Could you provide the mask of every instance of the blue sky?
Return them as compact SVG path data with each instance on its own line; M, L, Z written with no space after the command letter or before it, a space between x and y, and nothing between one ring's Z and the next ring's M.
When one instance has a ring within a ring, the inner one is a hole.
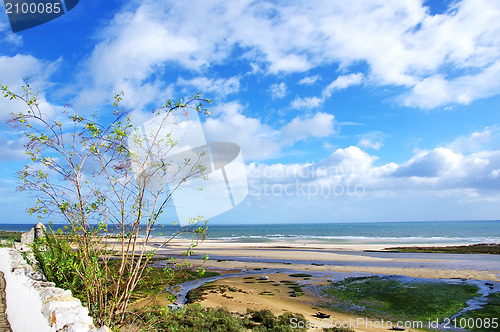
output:
M16 34L11 33L6 14L0 13L0 82L15 89L27 75L41 95L44 111L54 116L68 103L84 114L99 109L106 115L114 91L124 91L126 104L133 112L133 120L139 124L147 119L148 111L170 98L175 99L201 91L205 97L213 98L212 116L203 120L205 135L209 141L227 141L239 144L247 167L250 195L235 209L213 218L213 222L228 223L391 221L500 219L500 3L493 1L422 1L416 0L290 1L115 1L86 0L58 19ZM0 202L4 223L35 221L24 214L27 198L15 192L15 171L25 162L17 132L2 124L0 140ZM0 120L4 123L18 105L0 100Z

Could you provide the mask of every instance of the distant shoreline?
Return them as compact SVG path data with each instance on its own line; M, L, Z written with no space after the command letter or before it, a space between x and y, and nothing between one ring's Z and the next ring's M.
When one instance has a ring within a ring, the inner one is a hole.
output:
M455 246L435 246L427 247L429 246L397 247L392 247L383 249L386 250L404 253L441 253L464 254L483 254L500 255L500 243L478 243L478 244Z
M323 244L302 242L287 243L283 241L276 243L232 243L209 240L199 244L195 251L197 255L189 258L195 266L203 264L207 268L230 270L253 269L257 268L276 269L290 269L304 271L358 272L400 275L425 278L451 278L485 280L500 281L500 259L498 255L472 255L437 253L409 253L382 251L388 245L363 245L355 244L347 245ZM180 255L186 248L188 242L184 240L175 240L167 246L156 251L155 256L161 258L166 258L173 255ZM158 242L148 243L148 250L157 249ZM204 264L200 255L205 253L211 258ZM363 250L372 250L375 252L367 252Z
M16 240L20 240L22 232L16 231L6 231L0 230L0 239L4 240L13 238Z
M235 225L215 225L208 222L207 240L224 243L231 243L235 245L246 244L255 244L259 246L265 244L298 243L314 243L321 247L332 245L340 248L356 246L367 247L376 246L381 248L414 246L423 247L469 245L483 243L500 243L500 221L461 221L457 222L449 221L447 222L394 222L334 223L326 223L280 224L252 225L245 224ZM183 230L181 226L163 225L157 225L151 234L152 238L165 239ZM0 224L0 230L26 232L32 228L35 224ZM63 228L64 224L53 224L53 229L57 230ZM177 238L190 240L190 234L184 234ZM111 233L118 233L115 228L111 227L107 230Z

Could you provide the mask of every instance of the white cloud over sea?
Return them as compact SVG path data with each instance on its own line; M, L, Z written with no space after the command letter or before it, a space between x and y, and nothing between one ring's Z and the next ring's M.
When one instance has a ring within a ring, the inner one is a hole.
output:
M376 214L381 220L392 215L445 218L498 218L500 194L500 131L496 111L498 100L488 104L488 98L500 96L500 2L484 0L443 1L445 9L440 11L423 0L283 1L248 0L234 1L182 1L130 0L121 4L86 32L82 49L56 57L44 48L26 45L22 37L6 31L8 22L0 18L0 41L5 47L0 53L0 82L18 88L28 75L39 94L42 110L52 116L61 108L57 103L70 103L78 111L86 114L108 106L113 92L125 91L124 104L132 110L133 124L149 120L151 108L198 91L215 101L211 108L212 116L202 120L207 141L229 141L239 145L247 163L251 195L244 205L253 211L298 211L297 218L312 215L331 215L333 219L371 220ZM4 134L0 140L4 148L0 154L0 161L17 163L23 157L20 152L22 143L14 135ZM22 111L23 105L1 99L0 120L5 122L11 112ZM424 142L411 147L402 141ZM441 128L430 126L436 118ZM307 163L308 158L323 161ZM285 187L294 193L288 196Z
M414 205L420 205L430 199L447 202L442 207L446 209L451 201L460 202L500 202L500 150L486 150L469 153L462 153L458 150L452 150L452 146L463 146L463 142L473 140L482 133L474 132L470 136L457 138L448 148L440 147L430 150L417 151L414 156L405 162L380 164L376 155L370 154L358 147L352 146L335 150L329 157L315 164L276 164L250 163L248 170L251 197L255 200L282 202L282 198L303 201L302 206L314 205L311 200L344 201L349 198L357 204L382 198L388 199L380 204L390 210L391 201L397 202L405 197L424 197L422 201L414 201ZM491 216L499 209L488 211Z
M166 64L176 65L199 73L200 86L207 86L202 77L207 69L235 58L268 75L286 75L336 63L346 73L324 87L322 96L297 96L292 107L316 108L336 89L359 83L363 75L364 84L375 86L395 86L403 89L398 102L411 107L434 108L451 104L468 104L474 100L498 94L500 83L500 42L498 38L500 31L500 5L497 1L467 0L453 2L447 12L432 14L421 0L400 1L372 0L360 0L345 2L327 2L316 0L304 2L228 1L186 1L133 1L114 17L100 32L100 39L79 78L86 83L81 96L89 96L91 91L99 91L104 87L125 88L132 99L134 90L142 90L141 102L137 99L133 105L142 105L167 89L166 82L146 80L153 73L163 72ZM317 82L317 76L308 76L297 83L310 84ZM366 64L364 73L349 72L357 64ZM285 91L274 89L275 96L281 96ZM236 79L231 77L218 77L227 82ZM103 97L95 93L96 102ZM238 88L232 82L230 89Z

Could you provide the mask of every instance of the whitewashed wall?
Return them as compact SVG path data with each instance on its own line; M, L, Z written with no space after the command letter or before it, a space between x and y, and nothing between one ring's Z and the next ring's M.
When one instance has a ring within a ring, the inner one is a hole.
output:
M11 325L13 332L36 332L55 331L80 332L106 332L111 331L106 327L95 329L92 319L88 314L88 309L82 306L79 300L73 297L70 291L54 287L54 283L46 282L44 276L34 271L24 260L16 249L0 248L0 269L4 274L6 285L6 295L7 317Z

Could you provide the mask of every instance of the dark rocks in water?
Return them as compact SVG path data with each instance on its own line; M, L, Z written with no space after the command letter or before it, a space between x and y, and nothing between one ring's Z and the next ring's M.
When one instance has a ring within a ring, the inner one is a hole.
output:
M330 316L332 315L321 312L318 311L316 314L316 317L323 319L326 318L330 318Z

